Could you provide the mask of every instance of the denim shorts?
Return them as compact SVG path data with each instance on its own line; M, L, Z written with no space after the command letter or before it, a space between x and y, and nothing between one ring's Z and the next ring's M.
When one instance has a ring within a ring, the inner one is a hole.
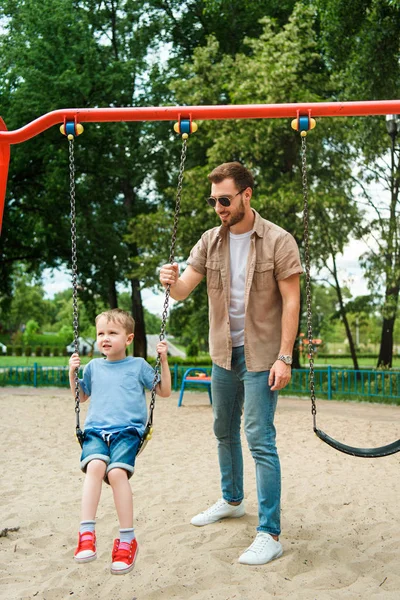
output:
M108 475L109 471L115 468L120 468L126 470L128 475L128 479L133 475L137 451L141 440L139 434L135 428L130 428L111 434L106 434L94 429L89 429L84 431L84 438L82 450L80 466L82 471L85 472L89 462L95 459L101 460L105 462L107 466L104 480L108 483Z

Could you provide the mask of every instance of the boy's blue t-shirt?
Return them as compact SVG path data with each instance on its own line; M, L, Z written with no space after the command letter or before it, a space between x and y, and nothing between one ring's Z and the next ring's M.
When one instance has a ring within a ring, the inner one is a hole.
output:
M155 371L143 358L129 356L119 361L109 361L100 358L91 360L84 368L83 379L79 379L83 392L91 397L84 428L100 430L110 434L130 427L136 428L140 436L144 433L147 417L147 409L145 393L145 388L152 389Z

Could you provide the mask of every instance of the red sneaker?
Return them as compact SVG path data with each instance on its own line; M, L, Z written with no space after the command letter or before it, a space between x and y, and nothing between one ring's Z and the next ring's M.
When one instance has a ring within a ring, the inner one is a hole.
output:
M138 550L138 545L136 539L133 539L130 544L125 542L121 543L119 539L115 539L112 554L112 558L111 573L117 575L127 573L133 569Z
M78 545L75 551L74 558L76 562L83 563L92 561L97 558L96 549L96 537L94 532L87 532L79 533Z

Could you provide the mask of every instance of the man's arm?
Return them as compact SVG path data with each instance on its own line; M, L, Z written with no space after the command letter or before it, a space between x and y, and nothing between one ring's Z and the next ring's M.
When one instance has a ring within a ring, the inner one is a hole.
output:
M173 264L168 264L161 267L160 274L160 281L165 288L170 283L170 296L176 300L183 300L187 298L193 290L205 276L195 270L190 264L179 277L179 266L175 263Z
M298 327L300 304L300 274L295 274L285 279L278 281L278 285L282 299L281 339L279 354L286 355L292 355L295 340L297 335ZM284 388L290 382L291 376L291 366L286 364L280 360L276 360L270 371L269 384L272 386L270 390L279 390Z

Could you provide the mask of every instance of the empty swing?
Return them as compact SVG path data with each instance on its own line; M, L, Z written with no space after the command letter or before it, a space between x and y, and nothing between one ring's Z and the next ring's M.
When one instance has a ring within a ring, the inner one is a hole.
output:
M367 458L375 458L388 456L400 451L400 439L384 446L373 448L362 448L350 446L336 440L317 427L316 418L317 413L314 378L314 353L312 341L313 337L312 330L311 284L310 269L309 230L309 214L307 173L306 140L307 131L315 127L315 120L307 116L299 116L292 123L292 127L300 132L301 138L302 175L303 195L303 212L305 259L306 291L307 315L307 328L309 363L309 379L311 403L312 405L311 412L313 416L313 429L316 435L324 442L335 449L343 453L358 457Z
M73 310L74 352L79 353L79 330L77 246L76 211L75 180L74 139L83 132L83 126L75 121L66 121L60 128L61 133L67 136L69 147L70 200L71 236L72 288ZM169 258L169 263L174 263L175 249L181 202L181 198L187 150L188 135L197 131L197 124L188 119L180 119L174 126L175 132L182 134L182 147L180 160L174 216ZM158 354L154 369L155 373L151 393L148 418L144 433L139 444L137 455L141 453L152 436L153 430L153 415L155 406L156 388L160 373L160 357ZM80 390L78 369L75 369L75 394L76 438L82 448L84 439L84 434L80 426ZM164 341L170 294L170 284L165 290L165 295L159 340Z

